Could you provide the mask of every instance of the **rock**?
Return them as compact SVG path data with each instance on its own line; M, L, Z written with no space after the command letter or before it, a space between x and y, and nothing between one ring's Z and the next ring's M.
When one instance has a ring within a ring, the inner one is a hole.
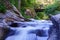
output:
M8 26L12 27L21 27L17 24L19 23L13 23Z
M4 35L5 31L4 33L3 23L0 23L0 40L3 40L4 39Z
M3 33L3 29L4 28L0 27L0 40L2 40L4 35L3 36L4 31Z
M48 40L60 40L60 16L59 18L60 14L56 14L56 15L51 16L50 20L51 20L53 24L51 28L50 29L51 34L50 32L49 35Z
M15 31L11 30L9 27L5 27L7 26L2 23L0 23L0 40L4 40L9 36L13 35Z
M4 16L11 18L12 18L18 21L23 21L25 20L20 18L17 16L18 15L13 12L14 11L7 10L5 14L7 14Z
M48 36L46 35L44 30L36 30L36 35L40 37L41 37Z

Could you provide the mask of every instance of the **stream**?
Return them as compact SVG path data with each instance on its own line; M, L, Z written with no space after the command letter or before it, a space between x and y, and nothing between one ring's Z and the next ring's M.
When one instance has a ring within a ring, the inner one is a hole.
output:
M17 23L19 27L10 27L12 28L10 29L15 31L14 35L9 36L4 40L47 40L48 36L48 31L51 25L53 25L51 21L47 20L34 20L34 19L30 22L14 22Z

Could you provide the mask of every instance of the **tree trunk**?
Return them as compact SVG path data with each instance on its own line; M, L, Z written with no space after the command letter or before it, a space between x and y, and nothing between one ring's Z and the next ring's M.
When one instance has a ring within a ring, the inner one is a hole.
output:
M18 0L18 9L20 12L21 1L22 0Z

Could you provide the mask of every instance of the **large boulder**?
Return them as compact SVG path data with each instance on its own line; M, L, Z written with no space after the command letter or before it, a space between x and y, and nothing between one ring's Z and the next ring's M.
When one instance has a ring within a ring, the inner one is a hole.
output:
M48 40L60 40L60 16L59 18L60 14L56 14L56 15L51 16L50 20L51 20L53 24L49 31L49 35Z
M5 14L5 17L8 18L12 18L18 21L24 21L24 19L18 17L17 14L16 14L12 11L11 10L7 10Z
M16 31L14 31L2 23L0 23L0 40L4 40L9 36L14 35L14 32Z
M6 35L3 34L7 33L3 31L5 31L4 28L3 23L0 23L0 40L4 40L4 36Z

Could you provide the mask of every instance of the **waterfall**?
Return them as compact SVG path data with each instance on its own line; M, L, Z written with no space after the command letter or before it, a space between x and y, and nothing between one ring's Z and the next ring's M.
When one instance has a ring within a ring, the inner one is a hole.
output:
M4 40L47 40L48 36L48 31L51 24L52 26L52 22L45 20L34 20L30 22L14 22L19 24L17 25L21 27L15 27L17 28L11 27L12 30L15 30L15 34L11 36L9 36Z

